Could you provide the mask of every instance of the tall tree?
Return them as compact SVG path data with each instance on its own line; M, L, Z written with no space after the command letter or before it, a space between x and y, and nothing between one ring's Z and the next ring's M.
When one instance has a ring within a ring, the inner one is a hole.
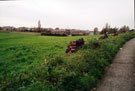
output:
M129 31L129 27L125 25L121 28L120 28L119 32L122 33L128 32Z
M94 35L97 35L99 32L97 27L95 28L94 29Z
M107 22L105 26L101 31L100 34L103 34L108 32L110 28L110 26Z

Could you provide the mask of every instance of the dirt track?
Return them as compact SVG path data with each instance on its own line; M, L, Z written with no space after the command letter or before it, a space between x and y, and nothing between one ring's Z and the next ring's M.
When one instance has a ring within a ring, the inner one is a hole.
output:
M107 70L107 72L106 72L104 77L101 82L97 87L97 91L135 91L135 38L131 40L126 43L123 47L118 53L114 59L113 62Z

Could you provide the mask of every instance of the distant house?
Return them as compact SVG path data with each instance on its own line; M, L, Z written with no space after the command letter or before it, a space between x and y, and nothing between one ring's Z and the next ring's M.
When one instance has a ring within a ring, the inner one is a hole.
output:
M31 29L30 28L24 27L20 27L16 29L20 32L27 32Z
M34 32L38 32L38 28L34 27L30 29Z
M16 28L11 26L6 26L2 27L2 30L5 31L12 31L16 30Z
M94 31L90 31L90 35L94 35Z
M49 28L45 28L44 30L43 28L42 35L46 35L59 36L70 36L68 35L73 36L79 36L84 35L88 35L91 33L87 30L83 30L71 29L64 29L54 28L56 29Z

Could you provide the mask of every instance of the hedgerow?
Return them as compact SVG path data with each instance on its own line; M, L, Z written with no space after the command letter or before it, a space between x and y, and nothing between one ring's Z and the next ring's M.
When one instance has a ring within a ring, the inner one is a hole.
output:
M112 62L113 59L115 55L123 45L125 42L135 37L135 33L123 33L125 34L121 34L118 36L109 36L109 38L102 40L100 40L92 39L81 48L75 53L71 54L67 54L60 56L55 57L46 59L45 60L42 64L42 65L37 68L33 69L35 70L19 73L13 76L6 85L2 85L1 90L14 91L18 90L19 91L88 91L93 88L97 86L96 85L101 79L105 70L105 67L109 66ZM23 55L19 53L18 55Z

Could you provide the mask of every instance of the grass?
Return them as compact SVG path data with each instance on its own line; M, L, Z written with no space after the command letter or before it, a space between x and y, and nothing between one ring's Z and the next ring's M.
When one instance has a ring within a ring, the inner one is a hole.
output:
M100 80L105 67L112 63L113 58L119 49L125 42L134 37L135 37L135 33L129 33L121 34L118 36L112 37L111 35L108 39L102 40L97 40L95 39L99 36L87 36L65 37L57 37L33 35L19 34L11 33L7 33L1 32L3 33L0 33L0 67L0 73L2 74L0 77L2 79L0 83L2 88L2 90L15 91L13 90L30 91L88 91L94 87L96 86L96 85ZM76 39L81 38L83 37L85 39L86 43L80 50L73 54L67 55L65 52L67 46L71 40L78 40Z
M34 35L22 34L14 33L4 32L0 32L0 73L3 74L6 72L8 76L14 75L16 73L23 71L31 70L37 66L40 66L42 62L43 62L45 58L51 58L55 56L62 55L66 54L65 53L66 48L70 41L76 40L79 38L84 38L87 42L87 39L95 38L98 36L84 36L68 37L64 37L46 36Z

